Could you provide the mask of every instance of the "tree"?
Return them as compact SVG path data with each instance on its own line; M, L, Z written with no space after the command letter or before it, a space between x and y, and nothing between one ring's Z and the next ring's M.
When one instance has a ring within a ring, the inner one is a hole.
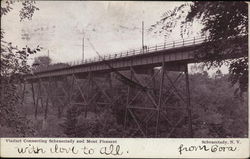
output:
M221 65L226 63L226 61L222 59L222 57L231 55L236 52L238 47L242 45L243 42L247 43L247 38L241 38L248 36L248 6L246 2L240 1L233 1L229 2L221 1L212 2L208 1L196 1L189 3L185 3L177 7L172 10L165 12L160 20L154 25L152 25L151 30L155 30L159 33L165 32L166 35L169 35L175 27L180 26L180 33L181 37L183 37L190 34L192 26L196 22L202 24L201 35L208 35L207 44L198 51L205 53L201 56L196 57L205 60L205 64L208 68L221 66ZM248 85L248 50L241 50L245 57L229 61L229 70L230 74L229 78L233 85L234 84L238 83L239 89L243 92L247 91ZM229 39L234 39L233 46L230 46L233 44L226 41Z
M49 56L38 56L40 57L36 57L34 60L33 65L32 63L33 69L33 71L43 69L49 67L49 65L50 65L52 60L51 60Z
M247 109L248 105L248 100L243 100L234 95L234 87L229 87L230 83L227 82L228 75L224 75L219 78L215 78L206 76L205 74L198 73L190 75L190 90L192 98L193 116L193 126L195 134L193 135L196 137L247 137L248 127L248 113ZM245 93L242 97L246 98L249 96ZM220 75L219 71L215 74Z
M19 113L16 107L17 107L19 100L19 95L17 92L17 84L23 81L23 74L27 73L31 70L27 63L27 59L30 54L34 54L42 48L38 45L37 48L30 48L27 46L21 49L20 49L11 42L7 42L4 38L5 34L4 30L1 27L1 52L0 57L1 63L0 61L1 70L0 72L1 76L0 81L0 90L1 94L0 101L0 128L4 127L12 129L12 133L16 133L17 136L24 136L30 133L29 130L28 121L23 117ZM19 16L21 21L26 19L30 20L35 10L39 10L34 4L36 3L33 1L23 1ZM5 0L7 1L1 1L1 17L9 13L13 9L12 6L16 1Z
M36 57L34 63L34 64L37 63L42 66L47 66L51 64L51 60L49 56L38 56L40 57Z

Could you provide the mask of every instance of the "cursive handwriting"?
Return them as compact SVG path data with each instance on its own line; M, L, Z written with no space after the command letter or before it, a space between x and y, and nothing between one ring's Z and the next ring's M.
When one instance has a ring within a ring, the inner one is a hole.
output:
M123 153L122 151L121 153L120 146L121 145L116 145L115 147L112 143L109 147L102 147L100 150L100 154L110 155L114 155L114 156L118 155L122 155Z
M183 153L184 152L201 151L205 151L218 152L223 152L236 151L237 149L237 147L229 146L225 146L213 145L209 146L205 145L200 146L202 145L196 146L184 146L182 143L178 148L178 150L181 156Z
M71 146L66 148L64 147L59 147L56 143L51 149L50 147L50 152L53 153L69 153L78 154L78 150L75 149L75 146Z
M78 154L91 155L99 153L100 155L111 156L118 156L123 154L123 152L121 149L120 145L108 144L110 145L104 146L103 146L97 149L99 151L96 151L96 149L92 147L84 146L80 148L75 147L74 145L72 146L68 146L62 145L64 146L59 146L58 144L50 145L49 147L40 147L29 144L30 145L28 145L24 147L16 147L18 153L21 154L43 154L47 152L47 153L56 154ZM48 151L46 151L46 148L47 148ZM128 154L128 151L127 152Z
M45 153L46 152L43 148L29 144L28 146L22 147L15 147L17 148L17 152L20 154L26 154L24 153L33 154Z
M89 148L85 146L83 147L85 148L82 148L84 154L86 155L90 155L94 154L95 150L93 148Z

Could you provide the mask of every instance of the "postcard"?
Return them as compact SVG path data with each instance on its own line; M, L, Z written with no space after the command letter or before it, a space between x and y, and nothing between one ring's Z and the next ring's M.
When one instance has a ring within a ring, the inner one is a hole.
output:
M248 3L243 1L189 1L185 2L177 1L30 1L2 0L1 5L1 58L0 135L0 157L31 158L45 157L76 158L249 158L249 134L248 61L249 43L248 39L249 15Z

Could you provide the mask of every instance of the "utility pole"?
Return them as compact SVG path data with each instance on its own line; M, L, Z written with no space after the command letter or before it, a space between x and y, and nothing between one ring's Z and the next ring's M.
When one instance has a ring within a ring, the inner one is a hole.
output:
M81 37L80 38L81 44L77 44L76 46L81 46L81 50L82 48L81 52L82 56L81 54L82 62L84 62L84 53L85 45L84 47L85 43L84 45L85 37L85 33L83 28L82 31L78 30L78 34L79 33Z
M167 35L164 35L164 43L166 43L167 37Z
M50 56L49 49L47 52L47 56L49 57Z
M82 45L82 61L84 61L84 36L83 34Z
M144 21L142 21L142 49L144 52Z

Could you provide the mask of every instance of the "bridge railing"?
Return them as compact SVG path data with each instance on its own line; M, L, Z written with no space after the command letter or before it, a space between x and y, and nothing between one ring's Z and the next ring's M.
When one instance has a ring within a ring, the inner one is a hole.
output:
M178 41L167 42L159 44L152 46L144 46L143 48L131 50L124 52L116 53L105 55L104 55L101 57L96 57L84 60L78 60L69 62L62 66L58 65L49 65L48 67L42 68L37 68L35 72L44 72L58 69L75 66L78 65L86 64L95 62L99 62L105 60L109 60L126 57L132 56L140 54L144 54L151 53L155 52L169 49L182 47L187 46L195 45L196 44L200 44L206 41L207 39L206 35L201 37L193 37L193 38L177 40Z

